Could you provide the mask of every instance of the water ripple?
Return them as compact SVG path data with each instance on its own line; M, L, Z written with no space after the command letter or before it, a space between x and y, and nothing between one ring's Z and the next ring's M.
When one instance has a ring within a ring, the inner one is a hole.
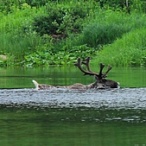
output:
M70 90L65 89L37 91L33 89L6 89L0 90L0 104L4 104L6 105L10 104L38 106L49 107L88 107L99 108L103 107L105 108L128 109L145 109L146 107L146 88L122 88L124 89L103 90L90 90L86 91Z

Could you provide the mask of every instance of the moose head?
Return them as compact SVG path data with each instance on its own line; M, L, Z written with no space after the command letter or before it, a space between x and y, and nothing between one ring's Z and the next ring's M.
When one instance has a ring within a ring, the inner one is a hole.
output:
M112 68L111 66L108 66L107 70L104 74L103 72L103 68L106 66L104 64L100 63L100 68L99 73L98 73L91 71L89 63L90 61L90 57L88 57L84 60L81 60L79 57L77 61L74 65L78 67L80 71L84 73L84 75L87 75L94 76L96 81L94 83L90 84L90 88L104 88L102 89L106 88L104 89L109 88L118 88L119 84L118 82L112 80L106 79L107 75ZM86 66L86 70L83 69L82 65Z

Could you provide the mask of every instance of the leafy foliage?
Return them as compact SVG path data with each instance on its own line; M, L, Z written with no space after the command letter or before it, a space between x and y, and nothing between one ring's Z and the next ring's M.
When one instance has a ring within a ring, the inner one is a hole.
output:
M80 46L75 46L70 50L68 50L64 48L66 50L54 51L53 45L52 47L46 46L40 50L37 51L33 53L26 55L25 56L25 63L23 63L27 66L34 66L39 65L43 66L50 65L64 65L73 64L76 60L78 57L87 58L85 57L93 55L95 54L95 50L86 46L87 45L84 45Z
M41 35L47 34L52 36L54 38L65 38L69 33L76 32L80 32L81 30L83 21L87 14L87 9L85 9L81 6L83 5L76 5L72 7L67 8L65 7L57 7L53 5L47 7L47 12L45 15L36 17L34 20L33 27L35 31Z
M120 65L124 66L133 65L141 65L146 66L145 43L145 37L146 17L144 13L145 5L143 0L129 0L130 4L130 13L125 13L125 8L121 9L122 5L120 3L126 1L114 0L94 0L88 1L80 0L75 2L74 0L69 1L53 0L10 0L4 1L0 0L0 42L0 56L6 56L6 59L0 59L0 66L4 66L23 65L27 66L58 65L72 64L78 57L86 58L84 57L98 55L98 60L115 65ZM105 3L101 9L100 7L101 1Z

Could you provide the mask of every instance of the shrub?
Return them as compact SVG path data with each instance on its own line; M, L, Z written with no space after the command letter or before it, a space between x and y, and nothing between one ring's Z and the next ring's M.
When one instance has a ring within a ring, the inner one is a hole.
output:
M49 0L25 0L25 2L31 6L38 6L36 7L40 6L44 6Z
M82 27L83 20L86 16L87 14L87 10L82 7L82 5L76 5L72 7L66 7L54 5L52 6L53 5L47 7L48 14L47 12L46 14L35 18L33 23L33 27L35 31L41 35L47 34L53 36L51 37L56 38L58 39L66 37L69 33L74 32L80 32Z
M44 6L49 0L0 0L0 12L2 12L6 14L13 12L14 7L17 8L21 9L22 8L23 10L23 4L28 4L29 6L36 7Z
M35 18L33 25L35 31L39 33L40 35L49 34L49 35L58 34L59 32L60 26L63 22L63 18L65 14L63 10L59 9L56 9L55 12L53 8L52 11L51 9L49 15L40 16ZM66 32L65 31L62 27L62 32Z

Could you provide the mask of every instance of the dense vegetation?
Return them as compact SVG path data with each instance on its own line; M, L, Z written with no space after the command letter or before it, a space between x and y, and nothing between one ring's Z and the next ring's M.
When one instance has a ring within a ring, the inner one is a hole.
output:
M4 2L0 0L0 62L0 66L16 66L14 65L28 66L64 65L71 64L79 57L86 58L84 57L90 56L96 61L117 66L146 66L146 40L145 42L146 34L146 4L144 0L91 0L90 2L83 0L75 1L77 0L20 0L8 0Z

